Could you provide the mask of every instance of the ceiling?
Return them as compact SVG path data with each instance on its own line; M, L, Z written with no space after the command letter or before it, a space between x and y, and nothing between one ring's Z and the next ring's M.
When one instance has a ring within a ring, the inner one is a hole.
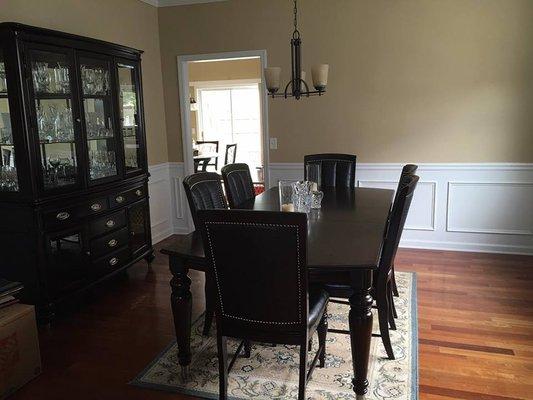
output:
M194 4L203 3L209 3L214 2L225 1L227 0L140 0L146 3L150 4L156 7L163 7L174 6Z

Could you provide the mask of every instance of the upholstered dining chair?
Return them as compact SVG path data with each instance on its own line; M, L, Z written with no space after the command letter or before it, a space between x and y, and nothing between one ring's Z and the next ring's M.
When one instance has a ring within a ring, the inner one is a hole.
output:
M195 227L199 227L197 214L199 210L214 209L227 209L228 206L223 192L220 175L212 172L199 172L186 177L183 181L184 188ZM214 314L215 305L214 298L214 289L209 278L206 273L205 292L206 306L203 335L208 335L211 327Z
M393 313L392 274L394 260L401 236L411 203L413 194L417 184L419 177L415 175L405 175L400 179L398 194L395 198L389 219L384 239L384 243L380 260L377 271L374 272L372 294L373 297L376 301L376 306L378 313L380 335L388 357L390 359L395 359L390 339L389 328L389 323L392 329L396 329ZM341 298L349 298L353 293L352 289L348 286L344 285L325 285L324 288L330 294L332 302L344 304L349 304L348 302L335 300ZM344 333L349 334L349 331L337 330L333 330L337 333Z
M323 154L318 154L306 155L304 158L304 174L307 179L307 164L319 164L321 167L321 185L328 187L347 187L351 188L355 187L356 155L328 153Z
M227 144L225 154L224 165L232 164L236 162L237 143L232 143L234 144Z
M317 363L323 368L325 361L328 293L323 290L309 291L308 286L307 255L307 216L302 213L287 213L263 211L231 210L207 210L198 212L199 228L201 232L210 274L216 283L216 322L219 368L219 399L227 399L228 374L246 342L296 345L300 346L299 385L298 400L305 400L306 385ZM307 372L308 340L318 331L319 348ZM226 338L243 340L228 365ZM266 253L264 249L277 249Z
M395 198L397 197L400 190L401 181L403 177L409 175L414 175L419 167L414 164L406 164L403 168L398 182L398 186L396 191ZM394 268L394 264L393 262L392 271L392 289L394 297L399 297L395 276ZM396 309L395 311L394 302L392 302L392 307L394 318L397 318Z
M232 209L241 207L240 206L244 203L254 198L255 196L255 192L253 183L248 165L243 163L237 163L235 164L230 164L223 167L221 171L225 189L229 204Z

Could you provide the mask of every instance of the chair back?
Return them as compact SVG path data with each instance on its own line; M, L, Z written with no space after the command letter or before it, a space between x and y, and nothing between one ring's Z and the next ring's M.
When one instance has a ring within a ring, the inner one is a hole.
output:
M184 188L195 226L198 227L197 214L198 210L217 209L227 209L227 203L223 192L220 175L212 172L199 172L186 177L183 181Z
M203 149L203 153L218 153L219 149L219 142L218 140L214 140L212 141L196 141L197 146ZM214 166L216 171L218 168L218 158L212 158L204 163L206 164L202 166L202 171L206 170L208 166Z
M235 143L233 144L227 144L226 147L224 165L232 164L235 163L236 159L237 144Z
M401 178L399 185L399 189L395 198L384 243L378 270L379 275L385 277L390 273L398 247L412 200L413 195L419 179L418 175L406 175Z
M230 336L259 341L266 340L276 334L299 334L307 331L308 308L307 263L307 219L305 214L264 211L234 210L223 211L217 210L198 211L199 228L201 232L208 263L208 271L215 283L217 294L217 330L220 329L223 336Z
M307 180L307 165L312 163L321 165L321 185L327 187L346 187L353 188L355 185L356 159L356 155L327 153L329 154L320 154L306 155L304 158L305 177Z
M230 208L238 208L245 202L254 198L255 196L255 192L253 183L248 165L243 163L237 163L235 164L230 164L223 167L221 171Z
M406 176L415 174L418 168L418 166L414 164L406 164L402 169L402 171L398 182L398 186L395 194L395 198L394 202L396 202L396 199L400 191L402 182L402 179Z

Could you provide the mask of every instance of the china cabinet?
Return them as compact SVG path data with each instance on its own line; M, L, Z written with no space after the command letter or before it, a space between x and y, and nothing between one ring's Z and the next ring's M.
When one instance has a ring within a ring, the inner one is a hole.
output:
M149 262L153 257L150 229L147 182L148 178L142 97L140 56L142 51L97 40L14 23L0 23L0 277L24 283L23 300L36 305L41 319L50 318L57 306L82 290L125 269L144 257Z

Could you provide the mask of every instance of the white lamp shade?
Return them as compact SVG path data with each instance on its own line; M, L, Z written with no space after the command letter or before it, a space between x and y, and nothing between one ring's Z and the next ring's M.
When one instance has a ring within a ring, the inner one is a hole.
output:
M273 93L279 90L280 84L280 80L281 68L279 67L268 67L264 69L264 73L266 86L269 92Z
M313 85L316 90L323 90L326 88L328 79L329 65L327 64L319 64L312 67L312 75Z

